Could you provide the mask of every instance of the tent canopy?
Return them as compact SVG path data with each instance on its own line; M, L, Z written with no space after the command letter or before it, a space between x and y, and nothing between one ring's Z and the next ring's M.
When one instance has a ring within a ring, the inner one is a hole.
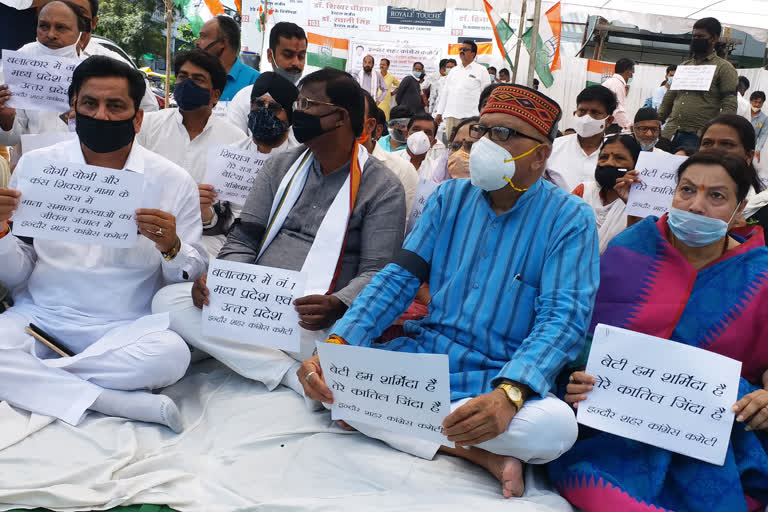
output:
M609 20L635 25L642 29L666 33L684 33L690 31L696 20L707 17L715 17L725 26L741 30L764 42L768 41L768 0L565 0L561 0L562 14L574 13L583 14L584 18L588 15L600 15ZM374 5L387 4L399 7L406 7L426 11L441 11L447 7L483 11L483 0L359 0L361 4ZM495 10L502 12L520 13L522 0L488 0ZM545 0L543 4L543 10L549 9L557 1ZM531 0L529 0L529 13L533 12Z

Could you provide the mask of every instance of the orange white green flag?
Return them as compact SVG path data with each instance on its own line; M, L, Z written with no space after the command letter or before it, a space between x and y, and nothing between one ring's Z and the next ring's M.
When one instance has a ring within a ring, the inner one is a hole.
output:
M543 18L539 25L539 32L537 45L535 70L541 81L545 87L551 87L554 81L552 72L561 68L560 51L561 27L560 2L558 2L546 12L546 23ZM522 38L529 52L531 51L532 41L532 26L523 34Z
M587 71L586 86L600 85L607 79L613 76L615 71L615 63L607 62L589 59L587 63Z
M512 70L513 64L509 56L514 47L517 42L517 38L514 31L505 20L495 12L487 0L483 0L485 9L492 27L497 45L503 57L508 63Z
M328 67L345 70L348 57L349 40L329 37L312 33L306 33L308 42L307 51L306 64L310 66L321 68Z

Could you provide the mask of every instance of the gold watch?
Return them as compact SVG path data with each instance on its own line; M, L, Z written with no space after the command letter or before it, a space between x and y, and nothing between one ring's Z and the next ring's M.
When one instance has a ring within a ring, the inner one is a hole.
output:
M509 400L516 408L519 413L524 403L523 393L521 389L513 384L507 383L503 383L498 385L496 389L500 389L503 390Z
M179 252L181 248L181 243L180 238L177 238L177 241L173 248L168 252L166 253L161 252L162 256L163 256L165 261L168 262L172 261L176 257Z

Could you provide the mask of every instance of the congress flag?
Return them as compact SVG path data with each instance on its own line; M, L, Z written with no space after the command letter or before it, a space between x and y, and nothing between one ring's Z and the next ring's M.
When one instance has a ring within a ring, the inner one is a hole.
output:
M174 0L174 5L184 13L184 17L188 20L191 28L195 36L199 36L199 32L203 24L215 16L220 14L224 14L224 8L220 0Z
M321 68L328 67L339 69L343 71L346 69L346 64L348 56L349 40L329 37L307 32L307 36L308 42L306 64L310 66Z
M556 70L561 68L560 55L561 24L560 11L560 1L546 12L546 22L542 19L539 26L539 30L536 55L536 63L535 67L536 73L545 87L551 87L554 81L552 71ZM522 38L530 54L532 43L532 27L525 32Z
M615 64L613 63L594 60L589 59L587 63L587 71L586 86L600 85L614 74L615 70Z
M503 57L508 63L511 70L513 67L513 63L509 56L509 52L511 52L517 42L514 31L503 18L497 14L487 0L483 0L486 12L493 29L494 34L497 45Z

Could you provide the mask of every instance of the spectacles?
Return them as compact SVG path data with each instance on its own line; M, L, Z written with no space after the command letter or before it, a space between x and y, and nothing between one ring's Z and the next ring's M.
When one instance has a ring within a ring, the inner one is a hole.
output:
M305 97L298 97L293 106L293 110L304 111L309 109L313 105L324 105L342 108L337 105L332 103L319 101L310 99Z
M396 127L407 128L407 123L408 125L409 119L407 118L396 118L398 119L393 119L389 120L387 124L388 128L394 128Z
M257 98L252 102L252 106L257 108L261 108L265 107L274 114L279 114L283 109L279 103L275 102L268 102L261 98Z
M656 127L649 127L635 126L634 128L637 132L642 133L649 133L654 134L660 132L660 128Z
M463 148L464 151L468 153L470 152L474 141L464 141L462 142L453 142L449 145L449 149L451 153L456 152Z
M543 142L536 138L507 127L501 126L496 126L490 127L480 124L472 124L469 128L469 133L472 138L479 139L488 134L490 139L493 141L500 142L506 141L511 137L521 137L536 141L541 144Z
M465 48L463 47L459 49L459 53L471 52L473 50L470 48Z

